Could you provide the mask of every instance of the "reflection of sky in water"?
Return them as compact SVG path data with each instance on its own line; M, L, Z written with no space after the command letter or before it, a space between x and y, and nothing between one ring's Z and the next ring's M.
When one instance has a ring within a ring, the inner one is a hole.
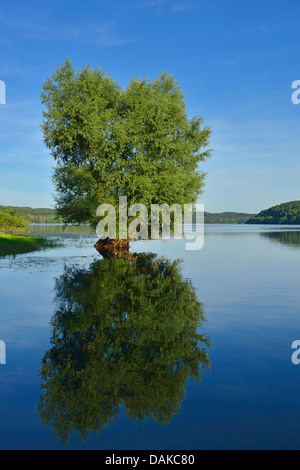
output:
M210 337L213 347L210 353L211 371L206 373L201 385L190 382L179 414L165 427L149 420L145 425L133 424L121 413L115 424L97 436L92 436L87 444L72 440L69 448L93 448L116 449L128 448L171 449L222 448L300 448L298 428L299 369L291 363L291 342L300 338L299 304L300 296L299 284L300 276L297 243L300 232L287 229L217 226L211 226L206 229L205 248L197 253L184 251L184 241L152 242L135 242L134 247L137 252L154 252L171 260L182 258L182 274L190 279L204 308L207 321L200 330ZM7 366L0 366L0 448L61 448L61 444L53 439L49 428L39 421L36 407L39 401L40 381L37 375L44 352L49 349L50 330L49 323L54 311L55 279L63 274L65 266L87 267L99 256L92 247L97 237L86 236L63 237L64 248L0 259L0 338L7 344Z

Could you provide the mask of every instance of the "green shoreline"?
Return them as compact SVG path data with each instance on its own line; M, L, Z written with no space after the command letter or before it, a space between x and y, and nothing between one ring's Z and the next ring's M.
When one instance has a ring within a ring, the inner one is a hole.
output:
M53 248L56 244L56 243L45 238L37 237L21 236L17 236L0 233L0 257L10 255L14 255L26 253L48 248Z

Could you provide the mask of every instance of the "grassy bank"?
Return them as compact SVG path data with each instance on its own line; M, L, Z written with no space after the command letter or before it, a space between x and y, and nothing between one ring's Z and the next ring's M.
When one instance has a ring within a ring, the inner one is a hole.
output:
M0 233L0 256L21 254L47 248L55 247L55 242L49 240L45 238L30 237L24 236L17 236Z

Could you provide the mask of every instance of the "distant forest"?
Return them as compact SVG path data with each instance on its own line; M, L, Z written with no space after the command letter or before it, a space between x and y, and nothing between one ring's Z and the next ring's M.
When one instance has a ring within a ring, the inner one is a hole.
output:
M263 211L257 215L233 212L214 213L204 212L205 224L251 224L300 225L300 200L288 203L282 204ZM29 224L62 224L64 219L58 217L54 209L44 208L39 208L35 209L27 207L0 206L0 232L16 234L21 233L27 228ZM196 213L193 214L193 222L196 223Z
M25 219L31 224L34 224L63 223L62 218L57 216L54 209L43 208L39 208L35 209L28 207L12 207L17 211L22 214Z
M285 225L300 225L300 201L294 201L292 202L286 203L275 206L269 209L263 211L257 215L248 220L246 223L251 224L271 224L278 225L276 224Z
M253 215L254 214L240 213L233 212L213 213L205 212L204 215L205 223L208 224L243 224L250 219ZM196 216L195 214L194 218L194 222L195 222Z
M28 207L10 207L0 206L0 210L7 211L15 215L17 214L27 221L30 224L52 224L63 223L63 219L57 216L54 209L44 208L39 208L35 209ZM238 213L234 212L214 213L205 212L205 223L210 224L243 224L251 218L254 214ZM194 214L193 222L196 223L196 214Z

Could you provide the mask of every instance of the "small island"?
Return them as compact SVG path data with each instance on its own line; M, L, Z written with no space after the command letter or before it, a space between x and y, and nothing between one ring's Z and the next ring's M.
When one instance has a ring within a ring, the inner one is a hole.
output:
M300 201L294 201L292 202L284 203L263 211L257 215L251 218L244 223L249 224L288 225L300 225Z

